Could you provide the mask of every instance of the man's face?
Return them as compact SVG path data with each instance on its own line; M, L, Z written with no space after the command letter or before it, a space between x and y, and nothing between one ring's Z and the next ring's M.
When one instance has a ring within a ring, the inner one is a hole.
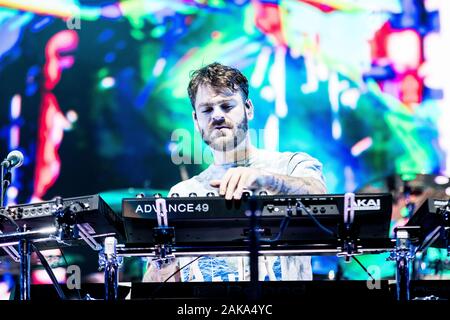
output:
M252 119L253 115L253 109L250 102L246 107L240 92L233 93L230 89L223 92L217 92L206 85L200 85L197 91L195 103L194 121L203 139L209 146L215 150L224 152L233 150L245 139L248 129L248 119Z

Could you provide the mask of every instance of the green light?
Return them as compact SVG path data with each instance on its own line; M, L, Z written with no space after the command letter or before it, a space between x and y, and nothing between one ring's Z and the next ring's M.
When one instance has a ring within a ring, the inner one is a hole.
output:
M156 27L151 31L151 36L154 38L158 38L162 37L165 33L166 31L166 27L164 25L160 25Z
M415 174L402 174L401 177L402 180L407 181L412 181L416 179L417 177L417 175Z
M407 208L405 207L403 207L400 212L401 216L404 218L410 217L409 216L409 212Z

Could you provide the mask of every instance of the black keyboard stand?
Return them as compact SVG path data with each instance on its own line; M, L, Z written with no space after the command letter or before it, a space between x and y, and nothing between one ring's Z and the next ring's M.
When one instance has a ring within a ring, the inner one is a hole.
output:
M27 230L26 226L23 226L20 231L12 233L5 233L0 235L0 244L5 244L18 243L18 254L20 258L19 262L20 264L20 300L30 300L30 290L31 280L30 276L31 262L31 257L33 241L48 237L55 232L55 229L44 228L40 230L32 231ZM53 279L52 275L49 274L50 278Z

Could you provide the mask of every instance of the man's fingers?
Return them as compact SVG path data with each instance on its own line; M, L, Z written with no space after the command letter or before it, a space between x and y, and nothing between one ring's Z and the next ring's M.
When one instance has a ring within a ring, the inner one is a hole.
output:
M238 184L234 193L233 196L234 199L238 200L241 198L245 188L247 187L247 177L246 175L242 175L239 181L239 184Z
M229 180L233 174L233 172L236 170L232 169L229 169L225 174L221 181L219 189L219 195L225 195L227 188L227 187Z
M225 196L225 199L229 200L233 199L241 199L242 195L245 190L254 190L258 189L260 185L259 176L253 171L247 169L249 168L230 168L225 174L221 180L214 179L209 182L212 187L217 187L220 189L218 191L220 196Z
M242 188L238 188L233 194L233 199L238 200L240 200L242 196L243 190Z
M233 197L234 192L241 178L242 179L243 177L242 172L238 171L235 171L231 177L228 183L226 191L225 198L227 200L231 200Z

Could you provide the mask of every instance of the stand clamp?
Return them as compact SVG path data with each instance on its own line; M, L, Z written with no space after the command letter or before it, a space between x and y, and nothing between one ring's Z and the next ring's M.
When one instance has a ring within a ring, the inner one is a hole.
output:
M166 202L164 198L157 198L155 202L156 206L157 219L158 227L153 228L153 236L156 244L155 247L155 252L156 260L162 262L173 258L172 252L172 248L175 243L175 231L174 227L169 227L168 224L167 209Z
M344 221L343 225L339 231L339 236L338 240L341 244L340 251L337 255L339 257L344 257L346 263L349 263L352 256L363 254L358 250L358 243L360 239L357 236L357 231L354 223L355 209L355 193L346 193L344 197L344 216L343 214Z

